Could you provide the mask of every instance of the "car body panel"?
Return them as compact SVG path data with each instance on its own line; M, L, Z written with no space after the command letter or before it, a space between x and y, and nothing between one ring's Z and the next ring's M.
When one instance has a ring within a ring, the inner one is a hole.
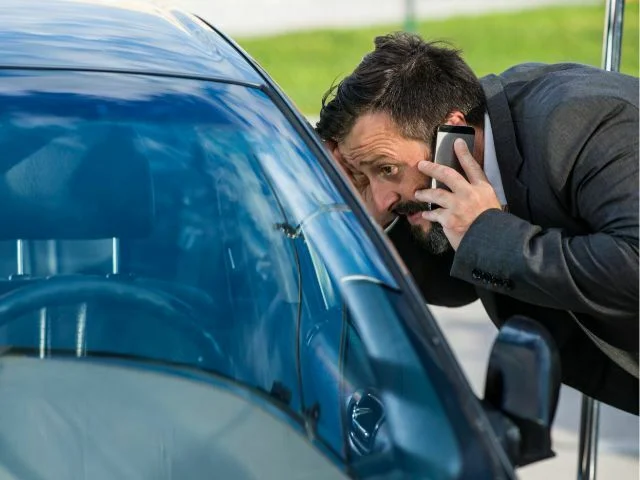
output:
M221 78L231 82L263 84L261 76L230 46L196 17L176 9L166 10L147 2L137 1L105 2L100 0L83 2L34 0L27 2L19 0L3 0L0 10L0 42L2 46L1 67L16 67L63 68L79 70L111 70L202 77Z

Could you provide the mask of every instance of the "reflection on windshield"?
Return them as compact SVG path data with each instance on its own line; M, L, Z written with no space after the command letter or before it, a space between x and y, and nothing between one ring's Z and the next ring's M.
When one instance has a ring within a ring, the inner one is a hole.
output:
M134 80L130 76L114 87L118 77L107 78L119 98L89 97L62 89L63 82L51 75L56 92L7 91L0 78L0 100L6 107L0 121L0 171L4 179L0 199L8 207L0 216L0 293L41 285L48 276L89 275L134 285L169 298L179 314L196 321L197 329L177 329L178 322L164 318L139 297L83 298L61 286L61 296L70 299L65 305L46 304L16 318L0 317L0 346L32 350L43 358L64 351L77 355L118 354L176 362L216 371L271 393L294 407L299 404L295 350L299 295L298 272L291 242L277 226L296 221L285 217L271 187L305 189L305 194L291 210L302 218L317 208L317 203L334 203L324 178L310 185L300 184L299 155L310 155L300 140L261 92L243 87L186 81ZM258 162L279 162L281 177L267 181ZM102 76L83 75L100 92ZM216 353L203 352L202 332ZM141 93L148 84L151 91Z

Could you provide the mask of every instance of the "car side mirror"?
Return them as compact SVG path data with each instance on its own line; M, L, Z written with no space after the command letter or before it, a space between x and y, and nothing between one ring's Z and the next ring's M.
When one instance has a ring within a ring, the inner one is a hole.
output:
M559 397L561 382L560 359L557 347L552 337L542 325L525 316L513 316L500 329L491 351L486 378L484 403L495 415L489 417L514 465L522 466L554 456L551 439L551 430Z

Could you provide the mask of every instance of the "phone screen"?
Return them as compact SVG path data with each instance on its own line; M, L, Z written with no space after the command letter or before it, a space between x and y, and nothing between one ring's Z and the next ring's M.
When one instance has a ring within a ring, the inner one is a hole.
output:
M438 128L437 133L434 160L435 163L444 165L453 168L461 174L466 177L454 151L453 145L456 138L462 138L466 143L472 155L475 136L475 131L473 127L465 126L442 125ZM432 188L440 188L450 190L447 186L433 179L432 182Z

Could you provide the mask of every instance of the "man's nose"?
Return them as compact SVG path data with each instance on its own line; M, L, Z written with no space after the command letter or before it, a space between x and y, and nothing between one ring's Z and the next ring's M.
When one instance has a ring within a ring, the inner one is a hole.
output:
M371 182L371 189L372 199L377 212L381 215L388 215L391 211L393 207L400 199L400 195L387 185L381 184L378 182Z

